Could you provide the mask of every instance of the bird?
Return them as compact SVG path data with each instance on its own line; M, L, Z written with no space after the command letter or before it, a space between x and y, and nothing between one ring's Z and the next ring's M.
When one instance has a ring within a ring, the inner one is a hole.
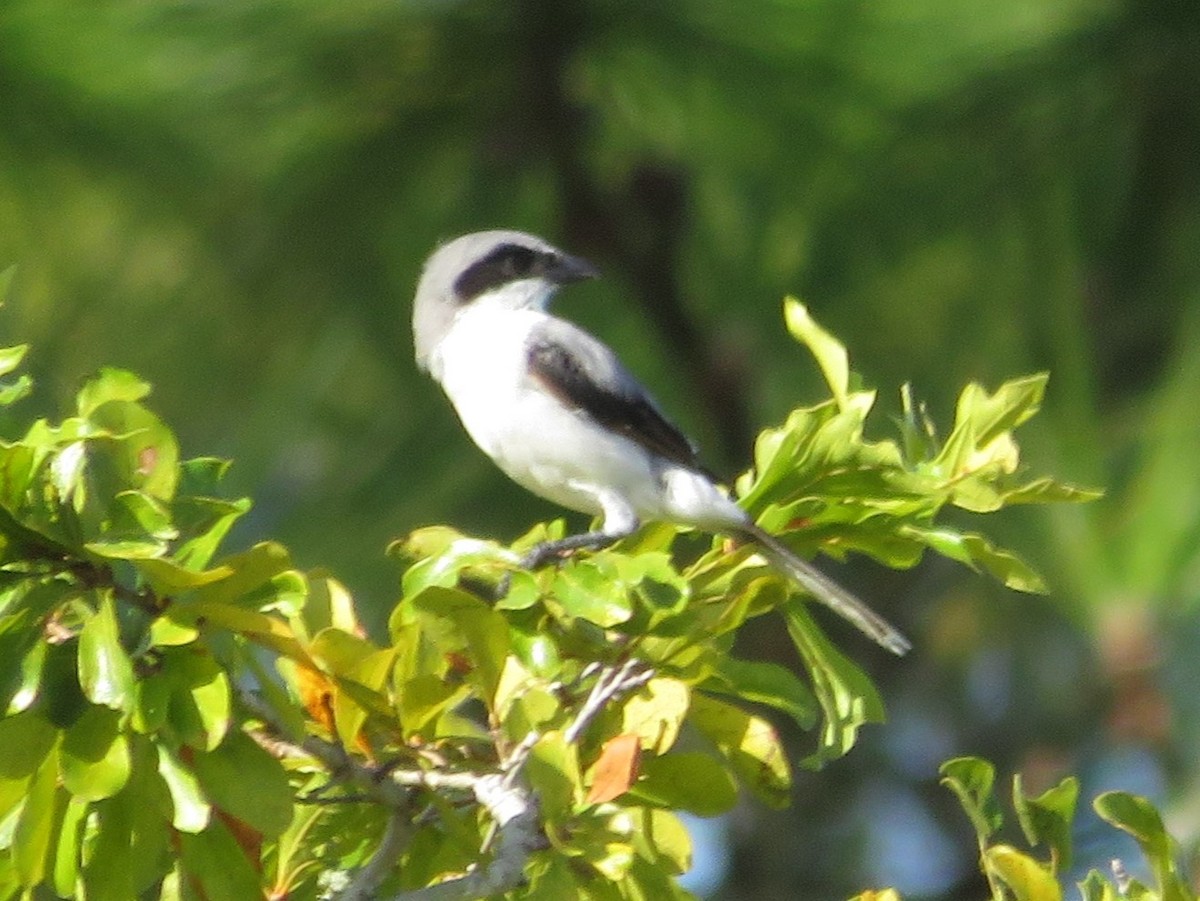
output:
M548 311L561 287L600 276L597 267L527 232L498 229L470 233L442 243L427 258L416 287L412 320L416 365L439 383L473 442L511 479L529 491L566 508L601 518L598 529L539 544L521 561L532 569L580 549L598 550L634 533L643 522L664 521L750 542L771 566L890 652L903 656L912 646L899 631L846 589L798 556L751 518L701 464L696 447L670 420L610 347L577 325Z

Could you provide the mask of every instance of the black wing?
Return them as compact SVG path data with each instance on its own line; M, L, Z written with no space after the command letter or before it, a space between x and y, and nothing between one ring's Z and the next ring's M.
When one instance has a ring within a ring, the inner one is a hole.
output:
M609 429L625 436L654 453L675 463L703 472L694 447L678 428L668 421L639 383L622 365L610 349L587 333L562 320L549 320L531 334L527 346L529 372L543 387L569 407L583 411Z

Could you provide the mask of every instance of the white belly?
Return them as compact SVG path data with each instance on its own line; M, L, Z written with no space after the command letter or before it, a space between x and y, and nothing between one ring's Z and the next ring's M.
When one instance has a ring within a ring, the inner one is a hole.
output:
M634 441L604 429L582 412L566 406L527 376L526 336L549 315L535 310L495 310L477 304L463 311L433 354L430 370L442 385L472 439L510 478L534 493L570 509L605 517L605 529L618 531L641 520L666 520L718 528L742 521L744 514L701 474L659 460Z

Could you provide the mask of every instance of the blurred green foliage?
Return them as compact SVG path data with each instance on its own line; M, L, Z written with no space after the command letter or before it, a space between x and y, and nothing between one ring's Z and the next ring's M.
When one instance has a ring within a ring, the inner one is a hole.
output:
M845 861L872 857L857 800L871 795L853 767L914 789L933 818L943 820L932 768L949 751L986 751L1003 766L1063 769L1095 762L1106 747L1145 747L1169 777L1182 811L1195 796L1197 599L1200 595L1200 481L1195 478L1200 329L1200 10L1175 0L1028 0L988 6L943 0L682 2L408 2L253 0L216 4L8 0L0 9L0 265L20 264L0 325L9 343L30 341L39 402L68 403L83 376L106 364L137 370L156 384L156 409L178 428L181 448L236 458L227 483L258 500L241 538L282 537L302 561L335 566L381 630L395 577L378 552L393 538L430 521L509 539L550 510L506 483L468 443L443 401L412 367L406 316L420 262L438 240L482 226L526 227L600 263L608 279L563 297L563 311L612 341L725 474L749 464L753 434L813 393L816 375L777 327L777 298L798 292L851 347L872 384L912 383L944 422L962 383L997 384L1012 371L1052 371L1044 415L1030 425L1025 449L1048 471L1110 489L1103 503L1009 517L1000 537L1040 564L1054 607L1030 605L928 565L898 580L856 568L852 583L871 598L889 596L923 653L903 669L880 663L896 719L944 750L879 746L844 762L845 781L800 782L806 808L844 811L844 841L823 837L801 818L770 820L739 851L738 881L752 897L843 894L855 885ZM776 870L753 855L768 837L808 865ZM770 631L746 637L756 655L787 660L787 638Z

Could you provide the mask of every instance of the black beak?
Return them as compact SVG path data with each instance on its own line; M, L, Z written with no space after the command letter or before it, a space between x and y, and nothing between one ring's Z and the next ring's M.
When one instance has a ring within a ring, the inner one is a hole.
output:
M555 281L563 284L596 278L600 277L600 271L591 263L585 259L567 254L559 254L548 268L547 275Z

